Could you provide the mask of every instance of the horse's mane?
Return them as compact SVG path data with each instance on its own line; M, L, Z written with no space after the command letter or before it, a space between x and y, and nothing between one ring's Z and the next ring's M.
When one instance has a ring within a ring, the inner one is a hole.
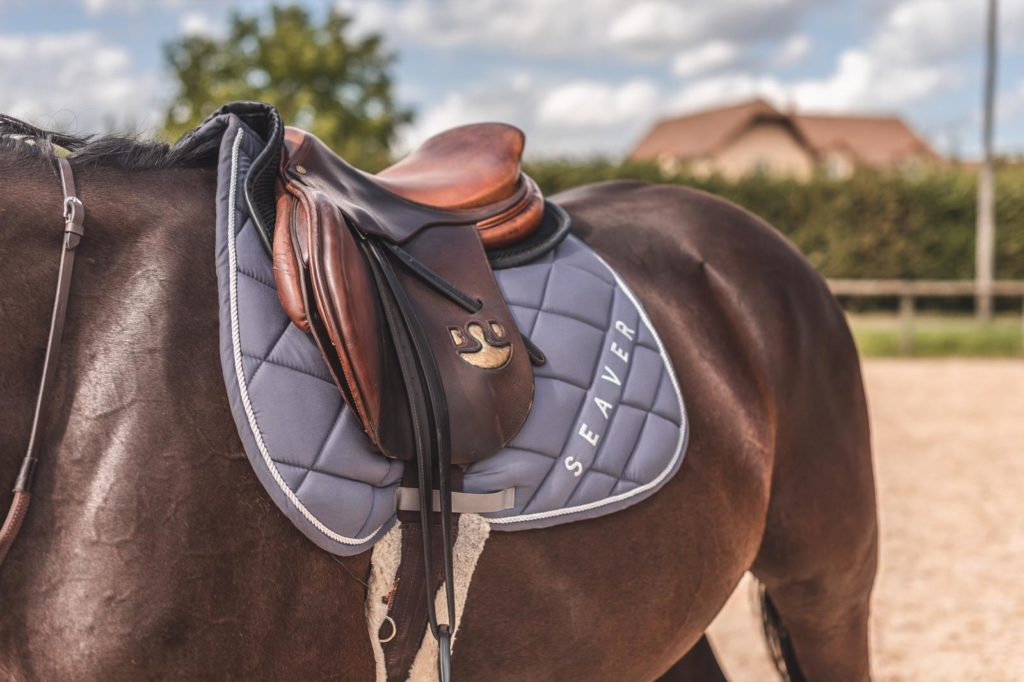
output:
M127 171L192 168L210 166L216 162L217 148L216 144L171 146L163 142L119 135L85 136L72 135L40 128L5 114L0 114L0 170L13 169L28 160L52 160L60 150L66 150L68 158L78 166L91 166Z

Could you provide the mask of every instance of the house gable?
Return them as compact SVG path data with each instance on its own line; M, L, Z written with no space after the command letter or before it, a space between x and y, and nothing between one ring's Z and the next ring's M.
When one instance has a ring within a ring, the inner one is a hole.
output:
M813 153L786 120L774 118L760 118L752 122L708 158L710 169L731 179L758 173L782 176L793 176L803 179L809 178L814 171L816 160Z
M808 116L781 112L762 100L753 101L659 121L630 154L632 160L654 161L665 171L677 171L686 168L699 173L719 172L732 178L760 171L776 174L807 178L819 167L832 177L847 177L858 167L906 169L941 162L941 158L899 118L880 116Z

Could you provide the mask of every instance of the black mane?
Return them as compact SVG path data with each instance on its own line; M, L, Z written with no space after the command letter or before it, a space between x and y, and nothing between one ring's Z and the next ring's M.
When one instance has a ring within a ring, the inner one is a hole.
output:
M32 159L52 159L61 148L69 151L68 158L78 166L89 166L128 171L206 167L216 164L217 150L216 144L172 146L160 141L141 140L130 136L111 135L95 136L76 136L43 129L0 113L0 165L6 166Z

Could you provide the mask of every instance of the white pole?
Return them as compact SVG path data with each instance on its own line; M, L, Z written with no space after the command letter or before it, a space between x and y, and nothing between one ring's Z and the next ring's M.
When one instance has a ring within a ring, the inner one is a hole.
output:
M979 172L976 232L976 311L979 319L987 321L992 318L992 285L994 278L995 244L995 191L993 149L993 128L997 48L997 0L989 0L988 7L986 66L984 89L982 138L984 158Z

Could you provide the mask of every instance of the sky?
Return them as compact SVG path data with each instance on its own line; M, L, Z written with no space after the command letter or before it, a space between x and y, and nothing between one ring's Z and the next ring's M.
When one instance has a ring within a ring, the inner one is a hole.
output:
M979 153L986 0L333 0L300 2L319 14L336 5L354 15L356 32L380 32L398 57L395 76L398 99L416 110L416 121L401 134L400 149L452 125L481 120L504 120L525 129L531 156L625 155L654 122L664 117L759 96L781 107L808 112L857 112L901 115L941 153L972 159ZM158 132L175 85L163 61L163 45L184 33L222 34L232 9L251 14L267 11L265 0L0 0L0 111L46 126L89 132L113 130L145 134ZM1000 0L1000 38L996 146L1001 153L1024 153L1024 0Z

